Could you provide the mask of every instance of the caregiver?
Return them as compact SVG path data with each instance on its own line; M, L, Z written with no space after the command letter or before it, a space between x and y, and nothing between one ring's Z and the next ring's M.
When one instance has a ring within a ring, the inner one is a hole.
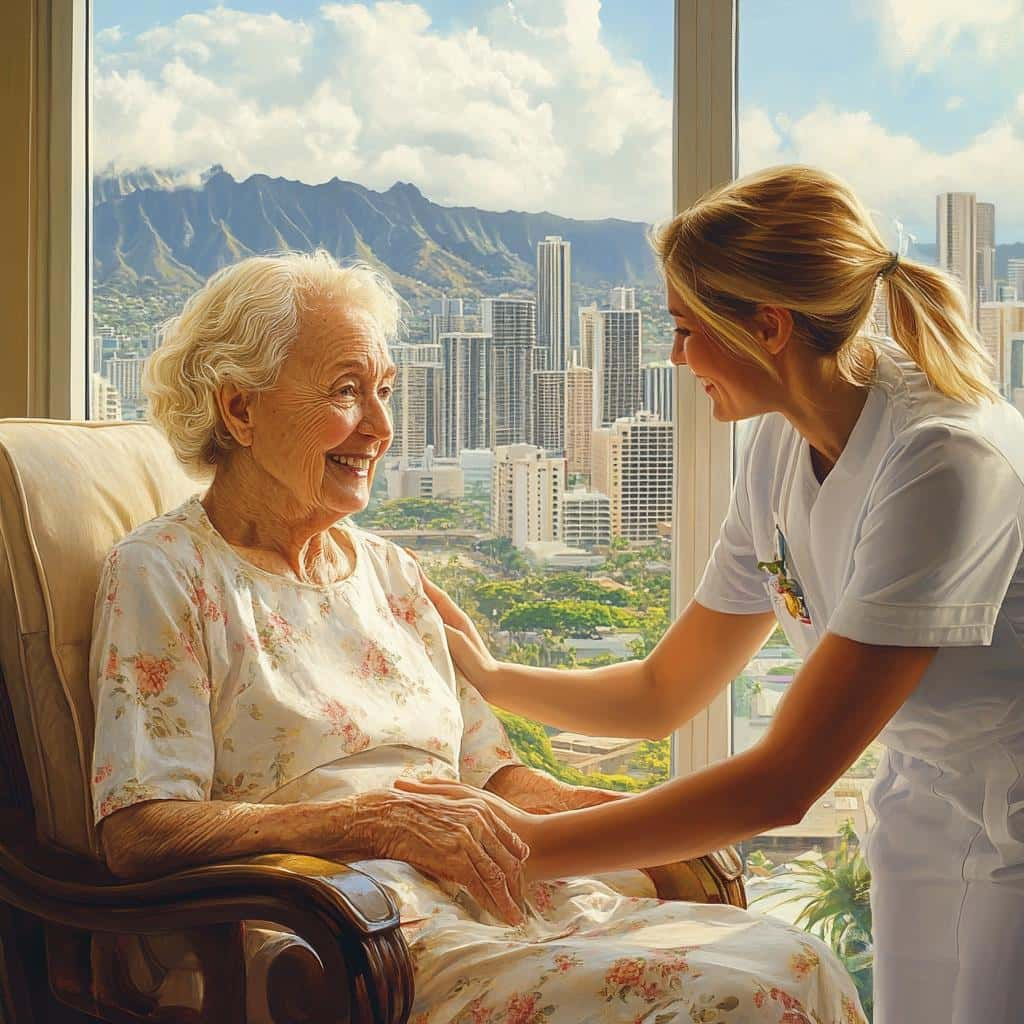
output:
M538 818L488 798L531 847L527 870L535 877L610 870L689 857L798 820L877 736L887 747L870 800L877 821L863 843L872 874L876 1024L1008 1024L1024 1020L1024 572L1024 419L997 394L959 288L944 273L889 252L862 204L844 184L817 169L778 167L735 181L702 199L659 231L656 242L676 334L672 359L699 378L721 422L760 417L740 458L728 514L695 596L647 659L589 671L538 669L494 661L465 614L432 586L457 663L489 702L568 730L661 738L704 708L742 670L779 622L803 663L762 740L750 750L639 795L592 808ZM879 280L884 283L893 343L865 334ZM408 788L460 798L458 784L409 784Z

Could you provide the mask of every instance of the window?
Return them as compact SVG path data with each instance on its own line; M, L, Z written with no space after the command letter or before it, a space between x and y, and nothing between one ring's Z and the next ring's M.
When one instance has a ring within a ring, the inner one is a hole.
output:
M89 363L89 408L92 419L144 419L142 373L163 321L216 269L245 256L288 248L326 248L339 257L379 261L409 304L408 331L396 346L395 439L360 523L419 551L430 572L475 618L497 652L511 659L546 665L599 665L645 653L668 627L672 584L673 402L668 363L672 329L647 236L648 225L672 214L674 0L636 4L612 0L585 9L542 2L290 3L198 4L186 15L164 7L161 18L126 0L93 0L93 297ZM636 790L668 777L671 745L612 736L589 738L503 714L523 759L574 782Z
M993 358L993 379L1005 396L1021 405L1017 364L1024 323L1024 293L1018 239L1024 238L1024 204L1007 168L1019 164L1024 144L1012 128L1019 79L1012 58L1024 45L1020 21L1009 8L988 17L968 5L910 5L891 0L872 5L789 0L743 4L740 8L738 161L741 173L785 161L820 165L844 177L865 201L890 248L950 270L959 280L982 337ZM794 856L810 857L829 869L847 821L860 836L873 819L866 797L881 749L874 743L797 826L778 829L743 846L761 878L751 882L751 892L791 889L799 880L786 866ZM799 663L779 630L732 688L732 749L743 750L764 732ZM875 307L877 331L889 331L882 290ZM863 992L870 989L870 971L854 973ZM795 916L803 902L771 910ZM799 59L769 59L772 54L799 54ZM736 429L736 444L744 444L744 430Z

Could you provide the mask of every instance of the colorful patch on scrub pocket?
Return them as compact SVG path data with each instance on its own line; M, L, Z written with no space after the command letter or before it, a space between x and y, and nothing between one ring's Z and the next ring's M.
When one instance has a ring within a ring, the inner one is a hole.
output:
M804 624L811 625L811 619L801 585L795 577L790 575L790 568L788 564L789 553L785 538L780 528L776 524L777 548L773 560L757 562L757 567L768 574L770 578L770 588L777 593L791 616Z

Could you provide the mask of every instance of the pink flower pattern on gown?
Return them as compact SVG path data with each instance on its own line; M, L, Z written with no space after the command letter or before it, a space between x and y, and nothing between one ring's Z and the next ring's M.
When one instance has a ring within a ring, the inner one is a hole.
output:
M519 762L500 723L478 693L453 671L439 617L423 593L415 563L402 549L362 531L344 525L357 553L351 577L327 587L309 586L264 572L244 561L214 530L197 498L135 530L108 555L97 595L91 673L96 722L92 783L96 819L143 799L324 801L388 786L399 776L441 775L481 787L498 768ZM417 975L413 1024L554 1024L812 1022L816 1024L863 1024L853 985L825 946L794 928L733 908L658 901L648 877L640 872L545 882L529 888L527 922L514 929L487 915L465 893L446 890L399 861L371 860L358 865L390 890L398 906ZM254 954L261 934L253 929L250 949Z

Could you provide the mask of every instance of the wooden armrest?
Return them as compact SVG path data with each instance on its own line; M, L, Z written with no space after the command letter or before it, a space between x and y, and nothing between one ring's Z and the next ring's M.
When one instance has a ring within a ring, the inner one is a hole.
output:
M730 846L698 858L647 868L646 872L654 882L659 898L683 900L692 902L729 904L744 909L748 906L742 878L743 862L737 850Z
M201 866L145 881L125 883L114 878L102 866L39 842L26 816L2 812L0 824L0 899L46 922L85 931L118 934L151 934L200 929L245 920L263 920L283 925L304 938L314 949L328 978L340 985L348 979L353 1002L368 1003L375 1021L404 1020L411 1008L413 989L412 963L399 927L399 913L387 891L372 878L346 865L325 859L284 853L265 855Z

